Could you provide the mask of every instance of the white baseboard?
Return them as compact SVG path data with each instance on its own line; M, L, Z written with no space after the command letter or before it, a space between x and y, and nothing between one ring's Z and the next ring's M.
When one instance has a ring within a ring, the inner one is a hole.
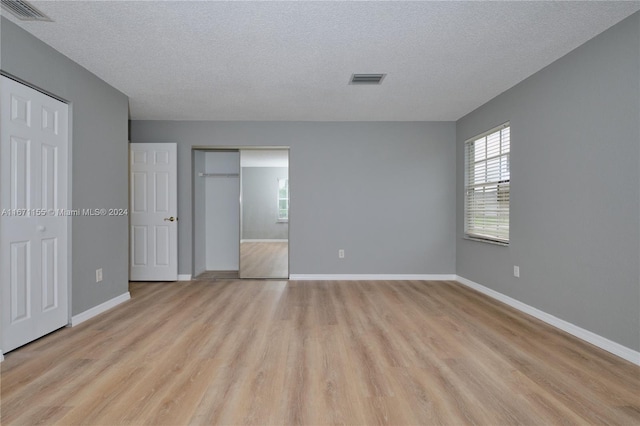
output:
M192 275L190 274L179 274L177 280L180 281L191 281L192 279Z
M451 274L291 274L288 280L345 280L349 281L362 280L423 280L430 281L455 280L457 275Z
M286 239L241 239L240 241L241 243L250 242L288 242L288 240Z
M76 326L126 301L130 299L130 294L127 290L127 292L120 295L90 309L72 317L71 322L71 327Z
M520 311L530 315L546 323L564 331L587 342L637 365L640 365L640 353L634 350L612 341L592 332L575 325L517 300L491 289L460 276L456 276L456 281L466 286L476 290L492 298L502 302Z
M1 348L0 350L0 362L3 362L4 361L4 357Z

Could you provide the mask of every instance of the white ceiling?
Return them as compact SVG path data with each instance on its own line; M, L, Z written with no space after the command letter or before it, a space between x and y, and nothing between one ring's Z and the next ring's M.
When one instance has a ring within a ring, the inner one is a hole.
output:
M444 1L402 2L325 2L98 1L35 1L31 2L56 22L21 22L3 10L2 14L129 96L131 119L204 120L405 121L456 120L639 9L640 2L481 2ZM388 73L381 86L356 86L346 84L352 73Z

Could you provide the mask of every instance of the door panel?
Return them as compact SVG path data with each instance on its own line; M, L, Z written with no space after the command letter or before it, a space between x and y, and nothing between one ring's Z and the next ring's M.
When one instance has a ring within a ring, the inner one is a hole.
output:
M3 76L1 81L0 182L0 207L3 211L0 221L0 284L2 288L2 350L6 352L68 324L68 217L50 209L69 209L68 186L68 105Z
M31 127L31 101L23 98L19 96L12 92L10 96L11 114L11 122L15 124L21 124L27 127Z
M57 156L57 147L43 143L41 157L42 165L42 180L41 184L42 190L42 203L41 205L43 209L57 209L56 197L57 193L56 177L58 174L57 165L58 161Z
M143 144L135 143L130 145L131 154L130 159L131 228L130 237L131 252L130 267L130 279L134 281L175 281L177 277L177 170L176 143L157 143Z
M133 258L132 260L133 266L145 266L147 263L147 226L133 226L132 228L133 252Z
M44 106L42 108L42 130L50 133L56 135L58 134L58 112L50 109Z
M154 173L154 182L155 204L155 211L161 213L169 213L170 208L169 205L169 174L165 172L160 172L158 173Z
M170 255L169 251L170 241L170 230L168 226L155 226L155 237L156 245L155 243L156 253L155 257L157 266L165 266L169 265L170 261Z
M132 175L132 186L131 190L132 204L132 212L137 213L145 213L147 210L146 202L148 197L146 193L146 173L140 172L133 172Z
M30 144L29 140L24 139L14 136L10 136L11 144L11 164L10 162L11 172L10 186L11 192L11 204L10 208L15 209L30 209L30 186L31 175L30 171L31 167Z
M57 308L58 302L57 253L58 247L57 242L57 238L51 238L42 240L42 300L43 310L45 311Z
M31 281L30 277L31 265L31 246L29 241L19 241L10 244L11 255L10 262L10 288L11 302L10 311L11 325L31 317Z

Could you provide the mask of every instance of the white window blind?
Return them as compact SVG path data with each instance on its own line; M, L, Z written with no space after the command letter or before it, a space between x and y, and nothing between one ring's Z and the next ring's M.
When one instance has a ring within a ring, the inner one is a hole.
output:
M466 171L465 194L465 235L470 238L508 244L509 240L510 182L510 126L508 122L498 127L471 139L466 142L465 158Z

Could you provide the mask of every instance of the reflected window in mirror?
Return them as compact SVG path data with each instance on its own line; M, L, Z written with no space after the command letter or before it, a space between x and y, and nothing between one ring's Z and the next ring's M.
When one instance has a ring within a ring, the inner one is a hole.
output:
M277 197L278 213L277 222L288 222L289 212L289 187L288 178L278 178L278 192Z

